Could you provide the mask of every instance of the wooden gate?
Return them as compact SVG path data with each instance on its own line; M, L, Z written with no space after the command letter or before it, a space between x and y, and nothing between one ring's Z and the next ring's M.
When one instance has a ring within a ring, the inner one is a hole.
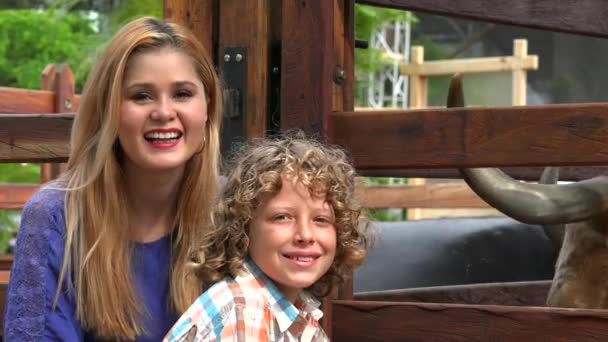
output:
M563 177L572 181L604 173L608 162L608 147L605 143L608 130L608 103L508 107L461 108L396 111L353 111L354 0L332 0L188 1L165 1L165 13L168 18L200 29L200 36L215 52L221 73L226 66L222 59L226 45L244 45L256 59L256 71L248 64L245 136L250 137L262 135L264 131L254 128L254 122L277 122L280 129L299 128L345 147L351 152L358 170L363 174L377 176L458 178L457 167L506 167L509 174L521 179L538 179L540 165L564 165ZM597 311L437 303L407 303L395 295L384 301L354 300L351 286L341 290L324 322L336 341L432 340L452 338L456 340L528 339L540 337L549 340L575 340L587 337L601 338L608 336L608 329L600 327L607 324L608 313ZM572 2L541 0L502 1L444 0L360 0L365 4L409 10L607 38L608 28L604 23L608 13L608 4L601 0L587 0ZM259 106L250 96L271 99L276 92L280 101ZM202 11L211 15L196 15Z

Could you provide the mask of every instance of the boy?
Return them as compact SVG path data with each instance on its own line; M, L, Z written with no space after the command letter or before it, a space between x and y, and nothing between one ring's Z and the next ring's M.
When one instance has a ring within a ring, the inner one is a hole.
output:
M354 198L355 172L342 151L305 139L285 137L273 140L264 140L244 151L234 164L213 215L213 227L206 232L194 263L195 273L206 290L184 314L165 337L165 341L329 341L319 324L322 313L319 309L319 303L312 295L325 296L342 283L345 275L364 260L370 239L368 227Z

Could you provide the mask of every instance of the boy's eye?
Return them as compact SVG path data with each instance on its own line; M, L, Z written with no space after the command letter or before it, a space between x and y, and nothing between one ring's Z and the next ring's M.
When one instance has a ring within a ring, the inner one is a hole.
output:
M333 220L329 217L323 216L318 216L320 217L316 217L314 221L319 224L326 225L328 225L333 224Z
M290 219L289 215L285 214L278 214L274 216L273 215L273 220L276 221L285 221Z

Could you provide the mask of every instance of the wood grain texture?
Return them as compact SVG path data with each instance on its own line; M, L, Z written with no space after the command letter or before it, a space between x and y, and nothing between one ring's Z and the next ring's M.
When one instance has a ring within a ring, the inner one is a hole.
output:
M336 128L333 134L334 142L344 147L351 152L356 166L361 169L387 169L506 166L585 165L600 165L608 162L608 104L559 105L504 107L477 107L377 112L379 111L334 113L333 118Z
M363 292L354 294L356 300L402 302L416 302L462 304L496 305L519 306L545 306L546 298L551 283L550 279L541 281L531 281L496 283L457 285L428 287L392 290Z
M390 177L412 177L435 178L445 178L458 179L462 178L457 169L369 169L360 171L361 176ZM569 181L574 181L581 180L603 175L608 175L608 166L564 166L560 168L560 180ZM507 167L501 169L512 177L521 180L538 181L544 168L542 167Z
M0 114L0 162L62 162L66 161L69 154L69 137L74 115L75 114Z
M334 28L334 1L290 0L282 0L282 26L280 112L281 130L301 129L309 135L317 136L323 139L329 134L328 128L331 124L329 115L332 109L332 81L334 66L333 48Z
M55 99L54 92L45 90L34 90L14 88L0 87L0 113L50 113L54 112L54 103Z
M209 56L213 57L215 54L215 49L218 17L217 12L217 0L165 0L163 3L163 16L165 20L183 25L192 31L198 38L205 48Z
M439 15L458 17L547 30L603 37L608 37L608 23L605 19L608 15L608 4L603 0L556 1L552 0L521 0L513 1L491 0L357 0L358 3L376 6L387 7L406 10L427 12Z
M36 184L0 184L0 209L22 209L26 201L39 189L40 185Z
M246 65L246 87L247 93L245 94L243 110L245 118L245 132L248 139L264 137L266 131L268 107L268 90L269 72L268 68L269 52L269 25L270 15L269 0L250 1L234 0L222 0L219 4L219 33L218 50L221 74L226 64L223 58L224 47L233 46L245 47L246 51L245 61Z
M416 186L402 185L368 185L356 187L356 196L363 207L368 208L489 208L490 206L481 199L465 184L447 184L420 185Z
M363 301L334 301L333 310L334 317L341 318L333 320L334 341L364 341L368 342L379 341L533 341L602 341L608 339L608 311L602 310L561 309L557 308L451 304Z

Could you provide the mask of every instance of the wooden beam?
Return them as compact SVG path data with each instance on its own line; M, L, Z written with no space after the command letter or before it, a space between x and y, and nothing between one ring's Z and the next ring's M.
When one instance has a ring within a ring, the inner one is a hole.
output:
M225 67L234 63L244 63L246 67L245 84L246 92L243 96L244 133L248 140L264 137L266 132L268 107L269 55L269 0L250 1L234 0L224 0L219 3L219 18L218 57L220 68L220 74L224 74ZM239 62L235 61L233 55L231 60L225 62L224 57L226 47L236 47L243 47L246 52L244 59ZM228 122L226 127L230 126L230 118L225 118ZM243 27L249 28L244 31ZM239 25L234 24L239 21Z
M472 73L503 72L517 70L536 70L538 67L538 57L535 55L528 55L521 58L510 56L461 59L430 61L419 64L414 63L401 65L401 72L406 75L425 76L451 75L457 73L463 73L461 74Z
M0 114L0 162L62 162L66 161L69 154L69 138L74 114Z
M0 209L22 209L27 200L39 189L40 185L36 184L0 184Z
M333 321L333 336L336 341L364 341L368 342L379 341L523 341L543 340L550 341L583 341L592 339L599 341L608 339L608 311L602 310L562 309L558 308L474 305L361 301L334 301L333 310L334 316L340 318Z
M333 40L334 36L334 1L308 1L282 0L282 36L281 59L280 122L281 130L301 129L309 135L315 135L324 140L331 131L330 114L332 110L332 86L334 71Z
M39 90L34 90L14 88L0 87L0 113L52 113L54 109L55 96L53 91Z
M502 166L587 165L597 165L608 164L608 114L608 104L570 104L559 105L504 107L477 107L378 112L374 111L333 113L333 120L336 128L333 133L335 143L343 146L352 153L356 167L363 169L474 167Z
M542 280L538 281L528 281L473 284L438 286L377 291L363 292L356 293L354 298L357 300L403 302L416 302L458 304L497 305L520 306L545 306L547 294L551 284L552 280Z
M370 208L490 208L490 206L476 195L466 184L456 184L444 183L446 184L422 185L417 185L413 186L405 185L365 185L356 187L356 196L363 207Z
M372 177L401 177L408 178L412 177L435 178L442 178L461 179L462 177L457 169L377 169L371 168L364 170L359 170L360 175ZM608 175L608 166L564 166L560 168L560 180L565 181L575 181L587 179L598 176ZM543 167L507 167L501 169L512 177L519 180L538 181L543 171Z
M357 0L358 3L376 6L415 11L420 11L445 16L460 17L470 19L555 31L602 37L608 37L608 25L605 25L605 19L608 15L608 8L604 0L592 0L562 1L558 3L554 0L520 0L516 1L488 0L483 1L475 0L431 0Z
M190 29L197 36L199 40L204 46L209 56L213 58L215 54L216 32L217 34L217 4L216 0L163 0L163 16L165 20L177 23Z

